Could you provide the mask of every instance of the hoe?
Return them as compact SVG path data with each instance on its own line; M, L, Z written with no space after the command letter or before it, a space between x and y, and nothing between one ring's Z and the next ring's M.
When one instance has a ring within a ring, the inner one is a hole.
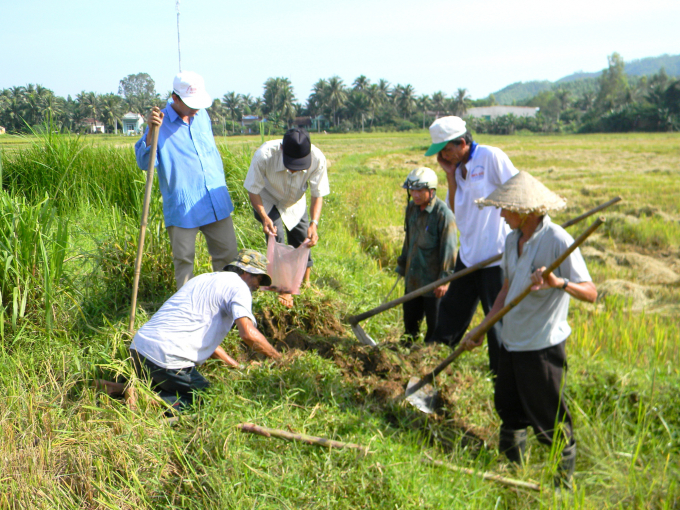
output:
M496 255L460 271L422 287L391 301L384 303L377 307L357 315L351 316L347 319L355 335L363 344L374 347L378 345L365 331L358 323L362 321L427 293L433 290L437 287L458 279L501 259L503 255ZM620 201L622 197L615 197L609 201L585 213L562 224L562 228L566 228L575 224Z

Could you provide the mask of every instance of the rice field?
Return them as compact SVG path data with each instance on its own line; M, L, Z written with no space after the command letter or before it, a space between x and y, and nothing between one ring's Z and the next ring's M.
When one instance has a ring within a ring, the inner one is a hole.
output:
M95 377L132 376L126 359L128 310L144 176L135 166L131 138L0 137L0 293L0 383L4 396L0 401L0 508L679 508L680 495L679 327L676 319L680 300L680 137L676 134L480 137L478 141L504 148L517 167L528 171L568 200L568 209L554 218L561 222L619 194L624 201L604 213L608 222L582 249L601 296L595 305L572 303L568 395L579 446L575 493L560 500L549 490L555 455L530 438L528 465L513 473L497 452L499 420L494 410L484 351L469 353L442 374L438 383L446 399L441 414L429 417L390 400L402 380L432 367L451 351L441 346L409 352L398 345L402 312L394 308L361 324L383 347L372 353L360 346L344 322L346 316L378 306L393 284L396 257L400 251L405 197L401 184L412 167L436 165L423 155L430 137L426 132L311 136L329 159L332 194L325 199L311 288L304 290L292 312L282 308L271 294L258 293L253 304L263 332L287 353L282 362L253 364L233 332L225 339L225 350L245 363L243 370L228 370L210 359L203 370L214 384L192 414L168 425L142 381L134 381L142 396L136 411L92 388ZM136 322L141 325L173 291L171 255L157 190L153 199ZM264 242L241 184L260 137L218 139L235 207L235 221L240 245L263 250ZM246 422L366 445L372 453L366 456L242 434L235 425ZM511 488L423 462L428 456L445 463L543 484L546 490L535 492ZM211 270L205 244L199 241L195 272ZM586 226L576 225L569 230L576 235Z

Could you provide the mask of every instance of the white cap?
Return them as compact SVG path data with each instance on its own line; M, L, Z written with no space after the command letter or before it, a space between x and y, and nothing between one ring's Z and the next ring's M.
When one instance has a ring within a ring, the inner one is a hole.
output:
M432 144L425 155L430 156L438 153L450 141L460 137L466 133L466 122L459 117L455 116L447 116L435 120L429 129L432 141Z
M190 71L183 71L176 75L173 82L173 90L189 108L198 109L208 108L212 103L212 99L205 89L204 79L197 73Z

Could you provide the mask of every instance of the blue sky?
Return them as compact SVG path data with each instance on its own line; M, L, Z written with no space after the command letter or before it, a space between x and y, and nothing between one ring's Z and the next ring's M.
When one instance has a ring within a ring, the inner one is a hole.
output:
M606 56L617 50L626 61L664 54L680 54L680 1L658 0L635 1L573 0L569 2L544 0L465 0L353 0L235 1L182 0L180 21L183 69L197 71L205 77L208 91L216 98L229 91L261 95L263 82L272 75L289 77L299 100L305 100L314 81L337 74L349 85L360 73L375 81L383 77L392 83L413 84L418 94L442 90L450 95L461 86L477 99L514 82L541 79L555 80L579 70L596 71L606 66ZM37 82L64 96L82 91L117 92L119 80L131 73L146 72L154 78L158 92L167 92L178 69L175 0L19 0L0 0L0 88Z

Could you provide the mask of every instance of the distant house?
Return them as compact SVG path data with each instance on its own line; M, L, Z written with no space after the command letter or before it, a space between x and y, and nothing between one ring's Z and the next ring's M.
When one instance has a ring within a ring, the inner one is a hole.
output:
M133 135L141 133L142 124L144 123L144 118L139 113L127 112L122 118L122 130L124 135Z
M319 132L330 128L330 122L322 115L318 115L318 116L311 118L311 127L310 131L315 131Z
M6 131L5 127L0 126L0 135L5 134L6 132Z
M241 121L241 126L248 129L247 130L248 133L252 133L252 126L261 122L266 122L266 120L261 117L257 115L243 115Z
M87 133L105 133L105 127L103 123L99 121L92 118L85 118L81 124L85 129Z
M476 118L482 118L487 120L491 120L498 117L511 114L520 117L535 117L539 110L539 107L515 106L511 106L495 105L497 106L477 107L471 108L467 110L466 115Z
M307 129L312 126L312 117L308 116L301 116L299 117L295 117L294 122L293 120L293 125L301 128L305 128Z

